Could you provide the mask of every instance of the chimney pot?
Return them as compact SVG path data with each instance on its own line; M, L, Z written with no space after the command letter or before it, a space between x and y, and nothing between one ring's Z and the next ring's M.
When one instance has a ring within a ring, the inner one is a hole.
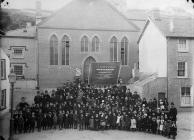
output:
M170 32L173 32L174 30L174 23L173 19L170 19L170 24L169 22L170 25L169 26Z
M26 28L28 28L32 26L31 22L27 22L26 24Z
M41 22L41 2L40 1L36 1L36 25Z

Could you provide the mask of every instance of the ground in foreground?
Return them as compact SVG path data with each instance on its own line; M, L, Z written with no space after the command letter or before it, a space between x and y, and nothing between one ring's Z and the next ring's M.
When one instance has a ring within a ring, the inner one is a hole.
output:
M78 130L69 129L65 130L53 130L38 132L31 133L27 134L15 135L15 139L18 140L62 140L66 139L71 140L130 140L164 140L166 139L167 140L168 138L158 135L156 135L140 132L132 132L115 130L99 131L94 131L86 130L80 131ZM183 131L185 132L178 132L177 140L184 140L182 139L192 140L193 137L194 139L192 132L188 131Z

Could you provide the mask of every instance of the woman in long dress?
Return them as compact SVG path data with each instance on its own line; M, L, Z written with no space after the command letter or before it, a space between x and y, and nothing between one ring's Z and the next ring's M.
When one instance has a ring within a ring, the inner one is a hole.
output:
M131 129L132 131L136 131L136 119L133 117L132 116L131 123Z
M89 121L89 126L92 131L94 128L94 116L92 115Z

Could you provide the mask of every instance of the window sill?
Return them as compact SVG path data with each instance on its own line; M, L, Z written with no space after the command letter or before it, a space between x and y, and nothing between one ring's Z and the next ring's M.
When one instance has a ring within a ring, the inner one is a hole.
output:
M59 69L65 67L69 67L70 65L71 64L67 65L49 65L48 69L56 68Z
M180 106L180 108L193 108L194 106L190 105L188 105L182 106L184 105Z
M11 59L24 59L24 57L14 57Z
M61 65L49 65L48 69L56 68L60 66Z
M7 78L2 78L4 79L0 79L3 80L7 80Z
M189 77L177 77L177 79L189 79Z
M181 51L179 50L176 52L181 53L189 53L188 49L187 51Z
M16 75L16 80L20 80L23 79L21 80L25 79L24 75Z
M6 107L0 107L0 111L2 111L6 109Z

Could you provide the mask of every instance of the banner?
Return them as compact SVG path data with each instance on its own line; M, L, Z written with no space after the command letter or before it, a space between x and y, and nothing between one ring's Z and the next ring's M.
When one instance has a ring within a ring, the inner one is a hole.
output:
M89 84L92 85L112 85L117 84L119 71L120 69L120 62L102 62L100 63L91 63L90 67L89 78Z

